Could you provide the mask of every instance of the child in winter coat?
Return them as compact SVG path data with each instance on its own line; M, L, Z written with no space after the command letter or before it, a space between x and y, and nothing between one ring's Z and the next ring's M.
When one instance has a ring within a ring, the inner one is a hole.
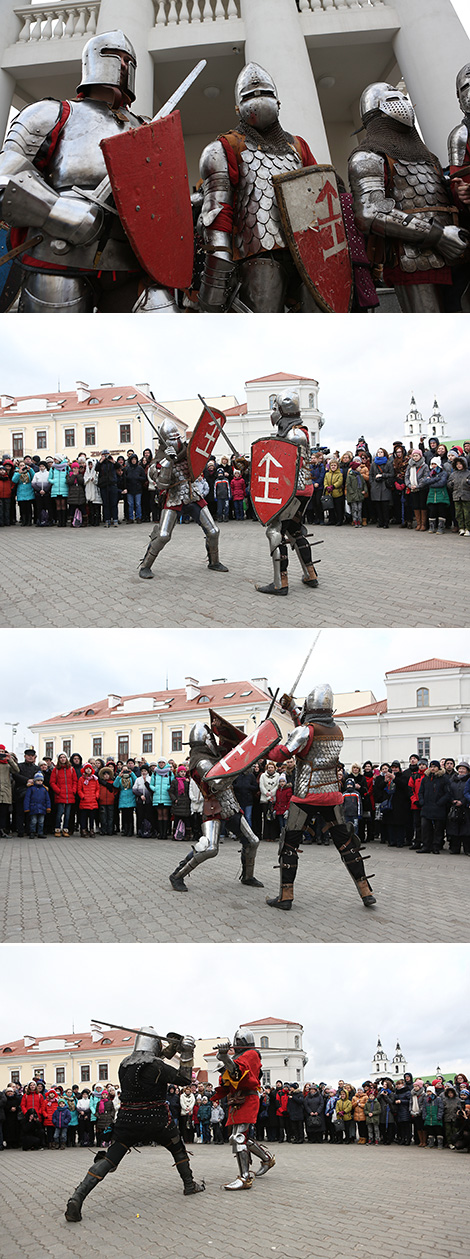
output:
M360 470L361 462L359 457L352 458L352 460L346 476L346 502L350 508L353 527L362 527L362 504L364 499L367 495L367 487Z
M275 812L279 835L281 834L287 815L292 794L292 787L290 783L287 783L287 779L285 773L279 773L279 784L276 792L275 801Z
M54 1125L54 1137L53 1148L58 1149L58 1148L65 1149L67 1138L67 1131L71 1117L71 1113L64 1099L60 1097L57 1108L53 1113L52 1118Z
M114 805L116 793L113 786L114 774L111 767L105 766L98 771L99 791L99 815L101 831L101 835L112 835L114 824Z
M364 1108L365 1117L367 1125L368 1139L368 1144L379 1144L379 1128L381 1113L381 1108L378 1099L370 1096L365 1103Z
M245 481L240 470L235 469L233 478L230 483L230 489L233 502L235 520L244 520L244 499L246 495L246 486Z
M0 527L10 525L10 512L12 500L12 478L11 480L12 464L4 461L0 465Z
M124 836L129 837L133 836L134 830L134 820L135 798L132 788L136 780L136 775L132 772L123 767L122 772L114 779L114 787L119 789L119 809L121 813L121 832Z
M37 834L41 838L44 834L44 826L45 816L51 812L51 806L49 793L44 785L44 774L39 771L34 775L33 786L27 787L24 802L24 810L25 814L29 814L30 828L30 836Z
M14 474L12 479L12 483L18 486L17 493L17 499L20 512L20 524L23 526L32 526L32 505L34 501L34 491L32 487L32 482L34 474L33 469L28 467L25 463L21 462L18 469Z
M96 465L97 463L96 459L87 459L84 474L84 485L88 516L88 523L92 526L99 526L101 521L101 513L102 499L100 491L98 487L98 473Z
M93 834L95 822L98 816L98 812L100 792L100 784L91 764L87 763L83 767L83 771L79 779L77 788L80 810L80 831L82 838L88 834Z
M45 461L41 460L39 464L38 469L33 475L32 486L34 493L34 512L35 524L38 528L49 524L49 512L48 507L50 500L50 493L49 472Z

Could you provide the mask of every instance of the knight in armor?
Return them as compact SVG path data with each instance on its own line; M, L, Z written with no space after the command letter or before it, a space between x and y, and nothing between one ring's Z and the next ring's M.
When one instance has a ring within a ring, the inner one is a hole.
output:
M224 744L223 739L218 742L211 727L199 721L192 728L189 735L190 754L189 759L190 774L204 797L202 829L201 836L170 876L170 881L174 890L182 892L188 891L184 879L202 863L218 855L222 823L226 821L230 829L240 838L242 847L241 855L242 871L240 880L245 886L260 887L264 885L253 875L259 839L249 825L235 796L231 782L226 779L218 779L207 781L206 776L209 771L219 760L230 745ZM240 740L244 735L240 731Z
M14 119L0 157L0 216L10 226L12 248L39 234L41 239L22 254L21 263L24 275L19 304L20 311L32 313L77 313L99 311L176 312L175 296L145 275L112 204L110 210L93 202L93 192L108 174L99 142L143 124L144 120L130 111L135 97L136 54L124 31L116 30L90 38L83 51L81 82L74 100L46 99L25 107Z
M98 1150L94 1162L69 1199L65 1213L67 1221L73 1223L80 1221L83 1201L102 1181L108 1173L113 1173L134 1144L153 1142L168 1149L184 1185L184 1195L189 1196L204 1190L204 1183L198 1184L193 1177L187 1152L166 1100L167 1085L171 1084L186 1085L191 1082L195 1041L193 1037L168 1033L165 1051L153 1027L143 1027L137 1035L133 1051L119 1066L121 1102L114 1127L112 1144L107 1148ZM168 1059L172 1058L179 1052L180 1068L169 1065Z
M255 63L248 63L238 76L235 95L237 113L240 119L238 128L221 135L203 150L200 165L203 187L202 220L206 258L199 298L203 310L217 313L229 310L234 293L238 292L242 303L255 312L283 312L286 306L318 311L313 298L303 286L285 239L273 183L273 176L316 164L306 140L283 131L279 118L280 103L275 83L267 71Z
M276 437L300 447L301 455L296 492L288 505L267 526L266 531L273 567L273 581L265 586L256 585L257 592L279 596L288 596L288 545L296 552L301 566L303 584L311 588L318 586L318 576L312 561L312 554L307 535L308 531L304 519L313 491L308 430L302 426L299 395L296 391L286 390L277 396L270 420L277 430Z
M204 481L202 475L192 481L187 456L187 444L182 438L174 421L166 418L157 429L160 445L154 461L148 468L148 478L158 493L164 493L165 499L159 522L153 528L148 549L140 565L139 577L150 580L153 576L151 569L156 557L170 541L177 519L184 505L186 514L199 524L205 535L208 566L211 571L228 572L228 568L219 561L219 540L220 530L214 521L204 498Z
M290 910L294 899L294 885L298 864L298 851L304 830L315 816L320 816L324 833L329 833L356 886L365 907L370 907L376 903L370 884L365 874L364 863L358 849L352 824L346 823L342 807L343 797L339 787L338 764L344 736L333 718L333 692L327 683L315 687L308 695L300 713L291 696L285 695L280 699L281 708L291 713L295 728L283 744L279 744L270 753L270 758L278 765L295 755L295 780L285 829L280 840L280 888L278 897L266 900L268 905L284 910Z
M459 202L467 208L470 204L470 64L466 64L458 73L456 84L457 96L463 115L461 123L455 127L449 135L448 144L448 155L452 187L454 195ZM463 175L459 174L462 168L468 168Z
M237 1028L233 1041L233 1056L229 1041L215 1046L222 1070L219 1080L219 1086L213 1095L213 1100L228 1098L228 1113L227 1126L231 1127L230 1143L238 1165L237 1178L224 1186L226 1190L245 1190L251 1188L254 1179L262 1176L275 1165L275 1157L254 1138L248 1136L251 1126L256 1124L259 1108L259 1094L262 1070L261 1057L256 1049L253 1033ZM254 1174L251 1168L253 1155L260 1160L260 1166Z
M433 313L441 310L440 289L452 283L451 264L457 263L465 251L467 239L458 226L458 215L452 203L439 160L425 145L416 128L414 111L408 95L387 83L374 83L362 93L360 108L365 137L349 159L349 176L358 228L369 234L369 255L374 266L382 268L385 281L394 287L402 312Z

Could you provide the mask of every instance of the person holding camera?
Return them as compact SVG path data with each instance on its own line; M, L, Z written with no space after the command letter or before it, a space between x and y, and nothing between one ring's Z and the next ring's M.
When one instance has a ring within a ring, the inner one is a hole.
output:
M9 827L10 815L13 802L13 785L14 781L18 781L20 777L20 772L18 764L13 754L8 753L3 743L0 747L0 838L5 838Z

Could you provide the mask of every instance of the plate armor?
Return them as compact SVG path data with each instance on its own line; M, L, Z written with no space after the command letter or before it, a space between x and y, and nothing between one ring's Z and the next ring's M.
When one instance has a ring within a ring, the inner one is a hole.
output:
M446 212L444 201L442 176L430 162L408 163L404 161L395 161L391 189L397 210L406 215L418 214L429 221L437 222L442 228L453 223L452 207ZM445 260L438 251L404 241L402 247L400 259L401 269L406 272L433 269L441 269L447 265Z
M453 167L459 167L466 164L467 150L469 142L469 128L470 122L465 119L462 123L455 127L450 133L448 141L448 153L449 165Z
M286 249L287 245L281 223L281 219L272 181L274 175L297 169L303 164L294 148L286 143L285 152L273 154L264 152L251 137L246 137L246 148L240 156L240 177L237 192L236 228L234 238L236 254L242 259L263 251L270 251L277 248Z
M308 436L301 424L299 393L286 390L276 397L270 421L278 430L276 436L283 440L292 442L301 449L301 458L296 489L296 495L278 515L272 519L266 530L273 567L273 581L266 586L256 585L259 593L281 595L288 595L288 543L296 551L302 571L304 584L313 587L318 585L317 573L312 561L311 547L307 539L307 529L302 520L312 493L312 476Z

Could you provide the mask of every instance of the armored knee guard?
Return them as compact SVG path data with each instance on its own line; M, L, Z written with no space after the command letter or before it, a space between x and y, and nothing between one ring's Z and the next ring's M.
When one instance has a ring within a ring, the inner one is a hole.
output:
M239 819L239 831L241 838L242 845L241 858L242 867L241 882L245 885L259 887L263 887L262 883L254 877L254 872L256 856L259 845L259 839L252 830L243 814L236 815ZM230 818L230 824L233 824L234 818Z
M236 1179L224 1186L228 1190L241 1190L251 1188L254 1178L250 1168L250 1156L247 1145L246 1132L245 1128L237 1127L233 1129L230 1139L232 1150L237 1160L238 1168L238 1175Z
M187 889L184 883L184 878L192 872L199 864L218 855L221 824L219 818L212 818L206 820L203 824L201 837L184 859L179 864L175 870L170 876L170 881L174 889L178 891L186 891Z

